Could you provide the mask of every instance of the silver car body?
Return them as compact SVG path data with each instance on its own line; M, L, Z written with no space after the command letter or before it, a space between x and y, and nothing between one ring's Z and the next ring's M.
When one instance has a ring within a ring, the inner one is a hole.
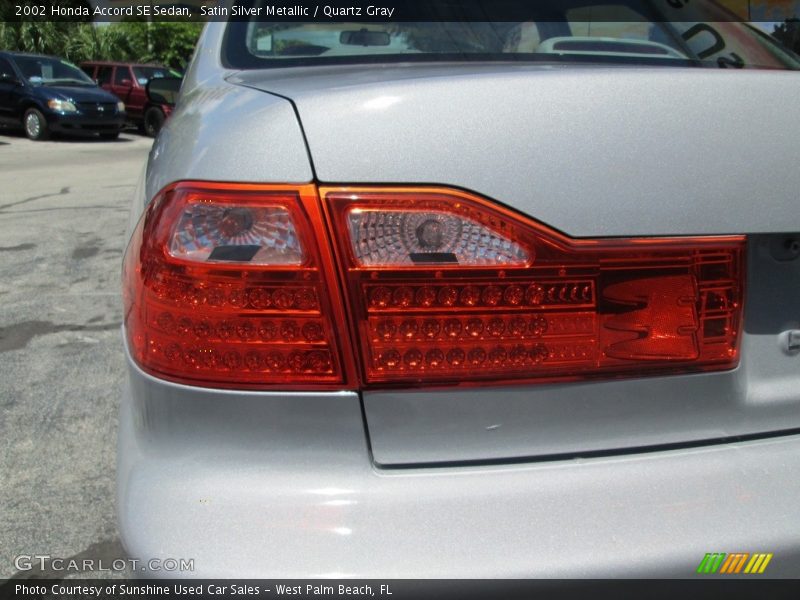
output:
M787 233L800 232L800 171L796 168L800 123L800 83L796 73L704 69L478 64L414 64L306 67L259 71L226 70L219 56L226 24L209 23L185 79L180 104L155 143L132 209L131 230L148 203L163 186L182 180L357 184L400 183L456 186L496 199L574 237L722 234L748 234L748 278L741 365L729 372L593 382L409 391L265 392L207 389L168 382L144 373L131 359L119 427L118 512L122 540L131 557L193 557L196 571L169 575L225 577L595 577L692 575L706 551L761 551L774 553L770 576L796 576L800 558L800 356L787 350L786 331L800 328L800 260L776 261L770 248Z

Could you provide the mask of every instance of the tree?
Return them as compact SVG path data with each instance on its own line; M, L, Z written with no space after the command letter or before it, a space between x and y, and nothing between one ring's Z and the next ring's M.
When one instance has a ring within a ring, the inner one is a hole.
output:
M154 62L166 65L179 70L183 70L191 57L203 26L203 23L183 22L148 22L137 20L128 20L99 27L93 27L91 31L78 34L71 42L70 49L74 54L87 54L86 60L111 60L146 63Z
M203 23L187 22L159 22L151 29L150 40L152 45L151 60L162 63L173 68L181 70L185 68L192 56L203 27Z
M92 60L105 60L146 63L152 62L164 64L178 70L183 70L191 57L198 38L202 30L203 23L127 21L100 26L85 22L19 21L0 21L0 49L5 49L61 56L75 63Z
M91 17L70 19L69 21L58 21L27 17L21 18L16 16L13 3L3 2L0 6L0 48L37 53L64 55L64 50L69 41L81 27L85 26L87 21L91 21ZM58 6L76 8L88 8L91 15L91 3L87 0L45 0L39 4L44 5L48 15L51 6Z
M89 60L116 60L120 61L129 60L135 55L122 31L110 26L97 26L86 24L77 29L68 39L63 51L65 56L74 62L79 62Z

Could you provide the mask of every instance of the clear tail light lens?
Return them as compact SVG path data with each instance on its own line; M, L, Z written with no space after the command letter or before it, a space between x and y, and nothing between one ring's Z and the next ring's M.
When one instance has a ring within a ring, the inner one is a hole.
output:
M292 265L299 266L303 263L304 253L290 212L283 206L252 206L217 203L213 204L201 201L187 204L173 233L170 245L170 255L176 258L182 258L196 262L215 261L222 263L236 262L263 265Z
M482 198L456 190L420 189L322 188L335 243L360 351L362 381L364 386L520 381L548 381L603 376L622 376L729 369L737 364L743 289L743 237L666 238L574 240Z
M346 351L348 334L334 276L332 257L325 239L315 186L294 187L180 183L163 191L150 205L133 238L135 244L128 250L123 274L126 330L133 358L148 372L184 383L218 386L273 387L353 387L352 351Z
M436 211L397 209L385 209L381 210L354 208L348 212L349 230L354 258L359 265L371 267L397 267L415 265L456 264L463 266L518 266L528 264L532 258L517 242L473 219L469 215L440 210Z

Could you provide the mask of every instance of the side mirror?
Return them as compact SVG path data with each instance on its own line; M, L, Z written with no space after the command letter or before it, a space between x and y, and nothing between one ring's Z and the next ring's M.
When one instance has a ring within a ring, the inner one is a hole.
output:
M164 77L151 79L147 84L146 89L147 96L150 101L156 104L162 104L173 105L176 103L182 82L182 78Z

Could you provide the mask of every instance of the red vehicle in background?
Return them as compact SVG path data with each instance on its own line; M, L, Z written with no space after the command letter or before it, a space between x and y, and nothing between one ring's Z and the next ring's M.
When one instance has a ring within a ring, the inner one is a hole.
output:
M138 127L139 131L154 138L173 109L171 104L153 102L147 97L146 88L148 81L155 78L180 77L180 74L166 66L154 64L140 64L104 61L82 62L80 67L104 89L112 93L125 103L129 120Z

